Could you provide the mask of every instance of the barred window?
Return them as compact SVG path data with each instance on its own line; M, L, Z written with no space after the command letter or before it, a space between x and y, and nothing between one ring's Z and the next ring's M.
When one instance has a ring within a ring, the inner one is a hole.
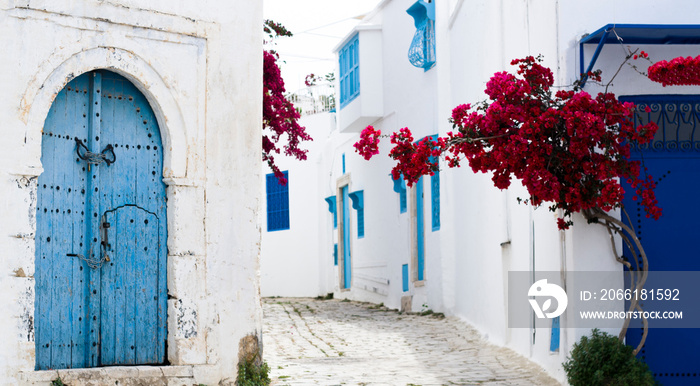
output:
M408 52L408 57L411 64L416 67L422 68L426 71L433 67L436 61L435 54L435 10L433 0L419 0L406 11L414 18L414 23L416 30Z

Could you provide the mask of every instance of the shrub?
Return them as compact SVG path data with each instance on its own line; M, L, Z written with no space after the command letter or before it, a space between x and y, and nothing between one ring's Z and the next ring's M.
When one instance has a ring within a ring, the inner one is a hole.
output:
M573 346L570 356L563 365L566 373L568 382L573 386L584 385L655 385L654 379L646 364L638 360L632 353L632 347L625 345L616 337L594 328L591 337L583 336L580 341Z
M259 366L254 363L256 361L242 361L238 367L238 374L236 384L238 386L268 386L271 381L269 377L269 368L268 364L264 362Z

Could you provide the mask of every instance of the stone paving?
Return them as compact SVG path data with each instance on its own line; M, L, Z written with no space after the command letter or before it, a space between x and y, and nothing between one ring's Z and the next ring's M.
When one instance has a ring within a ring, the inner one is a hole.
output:
M475 329L456 318L402 314L372 304L334 300L322 300L295 298L267 298L263 300L264 320L264 356L271 369L272 385L423 385L560 385L557 381L547 375L540 367L512 351L487 343Z

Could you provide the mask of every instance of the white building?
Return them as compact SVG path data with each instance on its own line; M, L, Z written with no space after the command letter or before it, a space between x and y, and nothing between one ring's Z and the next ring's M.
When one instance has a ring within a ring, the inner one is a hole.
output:
M72 385L135 382L149 383L234 384L240 358L254 358L260 351L261 315L257 274L260 232L258 225L262 72L262 4L238 0L226 2L116 1L4 1L0 2L0 30L3 40L0 110L4 150L0 156L3 262L0 274L3 344L0 350L0 384L49 384L58 377Z
M494 188L489 175L471 173L469 166L451 170L443 164L440 173L409 188L388 176L394 162L387 157L391 144L384 138L379 155L367 162L353 150L360 131L370 123L387 134L409 126L416 139L452 131L448 120L453 106L483 100L486 82L496 71L513 71L510 60L540 53L554 73L555 85L570 87L587 68L603 70L603 78L612 76L625 58L624 46L647 51L653 60L697 55L700 26L693 24L699 7L692 1L657 2L651 1L594 1L586 3L545 1L384 0L335 47L339 57L336 125L325 129L329 117L309 118L306 122L319 137L312 147L310 165L289 165L289 229L272 233L263 231L263 295L314 296L333 291L336 297L383 303L389 307L415 311L430 309L466 319L492 341L512 348L542 365L561 381L566 378L561 366L572 346L590 328L576 328L571 318L581 305L570 298L568 312L545 327L509 328L508 314L509 272L551 272L612 271L615 280L599 283L618 288L622 285L622 266L615 261L606 230L577 216L573 228L564 232L557 230L554 212L517 203L516 197L527 198L527 192L516 184L504 192ZM652 108L651 119L665 122L650 151L643 152L652 175L666 178L656 190L665 215L657 222L644 219L628 196L626 201L650 258L650 270L698 270L698 254L688 246L697 228L690 220L700 213L693 197L700 175L698 139L692 128L700 122L700 90L696 87L662 87L624 65L610 90L617 95ZM697 332L652 330L642 355L659 381L668 384L692 382L698 357L692 347L700 338ZM629 330L628 344L639 342L639 330ZM584 89L593 95L603 88L589 82ZM295 257L295 246L303 246L303 257ZM672 351L666 348L670 340L677 345ZM635 62L643 72L648 64ZM617 335L619 328L605 329ZM566 288L565 278L557 283Z

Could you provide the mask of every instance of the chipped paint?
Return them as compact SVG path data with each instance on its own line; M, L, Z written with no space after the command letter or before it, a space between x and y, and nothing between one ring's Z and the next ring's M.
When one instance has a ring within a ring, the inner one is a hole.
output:
M22 293L18 301L19 306L21 310L19 320L19 324L20 338L28 342L34 342L34 286L33 280L27 281L28 285Z
M191 305L185 304L182 299L177 299L175 305L177 313L177 333L178 337L188 339L197 336L197 310Z

